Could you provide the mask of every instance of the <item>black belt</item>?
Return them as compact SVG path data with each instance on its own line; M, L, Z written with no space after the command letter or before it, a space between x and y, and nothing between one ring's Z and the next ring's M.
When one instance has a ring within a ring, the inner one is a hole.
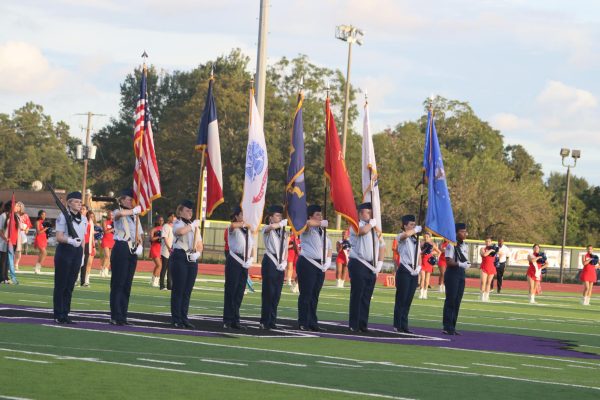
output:
M319 263L323 262L322 261L321 258L310 258L303 255L300 255L300 257L302 257L308 260L309 259L313 260Z

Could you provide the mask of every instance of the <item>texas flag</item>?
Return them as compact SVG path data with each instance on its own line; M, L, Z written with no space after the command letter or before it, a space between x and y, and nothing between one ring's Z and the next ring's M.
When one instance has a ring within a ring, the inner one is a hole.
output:
M243 211L244 221L250 226L253 233L257 232L261 223L266 195L268 176L268 163L267 150L262 121L258 111L252 89L250 92L249 133L246 156L244 189L241 207Z
M338 213L351 224L356 232L358 231L358 215L349 176L346 167L333 115L331 111L329 98L326 99L326 135L325 158L325 174L329 181L330 185L330 196L334 206L335 211Z
M220 145L216 107L213 95L213 90L214 78L211 77L209 84L205 105L198 130L198 137L196 146L196 150L205 152L206 162L206 187L205 185L206 196L204 199L206 203L206 216L210 216L213 212L224 200Z

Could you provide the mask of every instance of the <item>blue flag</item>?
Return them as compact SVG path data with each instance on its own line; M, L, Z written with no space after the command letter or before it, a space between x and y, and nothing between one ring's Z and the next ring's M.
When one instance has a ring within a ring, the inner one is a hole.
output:
M429 110L428 117L423 166L428 184L428 205L425 224L426 230L451 242L456 243L455 223L449 194L446 181L446 176L434 121L433 114Z
M287 176L286 197L286 208L289 221L292 230L297 236L305 230L307 222L307 209L304 170L305 165L304 156L304 137L302 113L303 95L299 93L297 107L295 113L291 137L290 159Z

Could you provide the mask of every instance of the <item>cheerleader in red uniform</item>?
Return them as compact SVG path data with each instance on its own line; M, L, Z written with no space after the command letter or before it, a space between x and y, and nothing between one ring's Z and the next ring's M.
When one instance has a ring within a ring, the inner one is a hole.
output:
M594 283L597 281L597 276L596 269L600 268L600 264L598 261L598 256L593 254L593 249L592 245L587 245L587 253L582 256L583 269L580 275L580 279L584 285L582 305L590 305L591 296Z
M480 253L482 260L480 267L481 282L480 295L480 300L484 302L489 302L489 296L491 289L491 283L497 271L495 265L496 251L494 247L493 249L491 236L485 239L485 247L480 248Z
M420 274L420 292L419 299L427 299L428 297L427 291L429 286L431 273L433 272L433 267L437 261L435 260L441 253L439 249L433 240L430 233L424 233L424 242L421 247L421 254L422 268Z
M101 246L103 250L103 254L102 267L100 274L101 277L108 277L109 266L110 264L111 252L114 245L114 223L112 217L112 212L109 212L106 219L103 222L103 237L101 242Z
M350 235L349 230L345 230L342 234L342 239L336 243L336 249L337 253L336 262L336 287L340 288L344 288L344 283L346 279L348 263L349 253L351 245L348 239Z
M290 235L288 245L288 262L286 270L287 280L288 285L290 285L293 293L297 293L298 291L296 272L296 265L300 250L300 242L299 238L292 232Z
M36 231L36 235L34 241L34 246L38 251L38 259L35 266L34 273L38 275L41 271L41 266L47 254L47 238L48 224L45 224L46 214L44 210L40 210L38 213L38 218L35 224Z
M84 238L84 261L80 273L80 286L85 287L89 287L90 283L89 278L92 266L96 253L95 228L97 222L95 215L92 211L88 211L85 215L88 220L86 231Z
M447 264L445 256L445 250L449 243L449 242L445 240L441 243L440 248L440 254L438 262L439 274L439 281L438 279L439 291L441 293L445 293L444 276L446 270Z
M150 239L151 243L149 256L153 261L155 266L153 272L151 283L152 287L159 287L159 283L160 273L162 267L161 252L161 240L162 226L164 223L163 217L159 216L155 222L154 226L150 232Z
M529 284L529 290L530 304L536 304L535 299L536 291L541 281L541 270L547 268L548 263L543 254L540 252L540 248L538 244L533 244L533 253L528 256L529 266L527 273L527 280Z

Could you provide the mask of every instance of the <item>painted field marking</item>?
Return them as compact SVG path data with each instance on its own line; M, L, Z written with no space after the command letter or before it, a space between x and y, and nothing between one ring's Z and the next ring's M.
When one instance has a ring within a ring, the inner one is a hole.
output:
M464 366L460 366L443 364L427 362L423 362L423 364L428 365L438 366L441 367L450 368L469 369L469 367Z
M342 367L358 368L362 368L362 366L360 365L342 364L342 363L323 361L316 361L316 363L328 365L332 365Z
M8 396L0 394L0 399L7 400L33 400L31 399L22 397L18 397Z
M49 302L45 301L28 300L24 299L19 299L16 301L22 302L39 303L43 304L47 304Z
M563 368L551 367L537 365L527 364L521 364L522 366L529 367L545 369L556 370L563 370Z
M22 361L34 363L45 364L49 364L52 362L40 360L34 360L25 358L21 358L15 357L5 356L4 358L6 359Z
M244 363L240 363L224 361L220 360L210 359L201 358L200 361L211 363L221 364L228 365L244 366L248 366L248 364Z
M214 343L173 338L157 337L148 335L111 331L98 331L90 329L77 328L73 328L62 326L43 324L43 326L61 329L68 329L82 331L87 331L97 333L105 333L117 335L156 340L170 341L212 347L216 347L281 354L301 356L315 358L321 358L354 362L360 363L369 360L362 360L336 356L320 355L310 353L296 352L285 350L269 349ZM401 368L418 370L428 372L442 372L460 375L491 378L547 385L552 385L594 390L600 391L600 387L552 381L548 381L499 375L450 370L423 367L391 363L387 362L382 364ZM487 354L494 354L520 356L531 358L537 358L546 360L549 358L535 356L474 350L469 351L483 352ZM571 360L553 359L561 361L578 362ZM455 350L465 350L443 347L439 348ZM10 351L10 349L4 349L0 348L0 350ZM377 364L381 362L371 362ZM579 363L586 364L586 362L580 362Z
M600 369L600 368L585 366L569 364L567 364L567 367L579 368L588 369L596 370Z
M163 360L159 360L143 358L137 358L137 360L142 361L152 362L157 363L167 364L176 365L186 365L185 363L170 361Z
M264 363L278 365L282 365L298 367L307 367L307 365L305 364L294 363L284 362L275 361L267 360L260 360L257 362L262 363Z
M510 369L515 370L518 369L514 367L495 365L491 364L477 363L473 363L473 365L489 367L505 369Z

